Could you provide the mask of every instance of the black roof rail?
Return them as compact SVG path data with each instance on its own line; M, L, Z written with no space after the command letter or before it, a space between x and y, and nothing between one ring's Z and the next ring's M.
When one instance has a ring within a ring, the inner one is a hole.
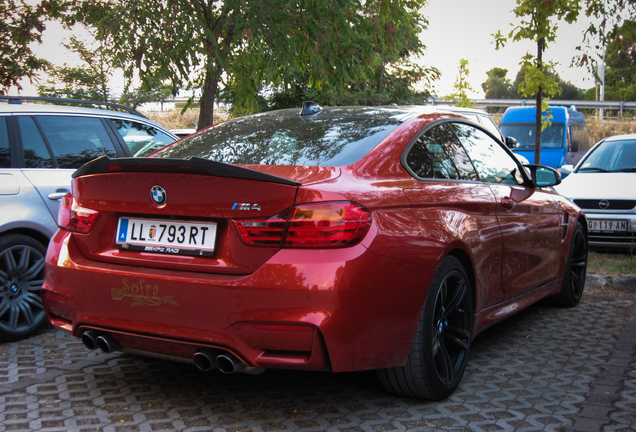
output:
M0 95L0 100L8 100L8 103L13 104L21 104L23 100L26 101L55 102L59 102L75 104L92 105L100 105L117 109L122 110L134 115L147 119L148 118L134 109L121 105L107 102L97 101L90 101L78 99L48 97L30 96L8 96Z

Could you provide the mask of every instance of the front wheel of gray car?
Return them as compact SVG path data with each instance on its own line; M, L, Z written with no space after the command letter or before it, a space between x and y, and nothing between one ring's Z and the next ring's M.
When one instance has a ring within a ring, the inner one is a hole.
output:
M26 338L37 332L46 322L46 316L40 291L43 283L46 247L33 238L20 234L11 234L0 238L0 340L7 341L14 341Z

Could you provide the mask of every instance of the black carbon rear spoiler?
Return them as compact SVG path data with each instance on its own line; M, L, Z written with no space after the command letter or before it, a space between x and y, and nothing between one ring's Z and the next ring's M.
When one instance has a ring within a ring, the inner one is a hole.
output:
M111 159L105 155L87 163L79 168L72 174L73 178L89 175L113 172L160 172L183 173L206 175L221 177L242 179L276 183L293 186L300 186L300 183L276 176L250 169L200 158L179 159L141 158L119 158Z

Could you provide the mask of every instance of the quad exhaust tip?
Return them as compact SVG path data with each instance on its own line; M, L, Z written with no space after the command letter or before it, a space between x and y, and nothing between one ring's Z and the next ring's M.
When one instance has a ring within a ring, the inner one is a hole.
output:
M97 342L97 338L100 334L94 331L85 331L81 336L81 340L85 347L90 350L94 350L98 348Z
M89 330L82 333L81 338L82 342L87 349L92 350L99 349L105 353L110 353L122 350L122 346L111 336L107 334L103 334L95 331Z
M217 369L226 374L230 374L238 372L256 375L263 373L265 368L248 366L233 354L219 350L205 349L201 349L195 353L192 359L196 367L202 371L211 371ZM90 350L100 349L103 353L111 353L123 350L123 348L114 337L108 334L92 330L87 330L81 334L81 340L84 346Z
M220 370L223 374L230 374L238 372L256 375L263 373L266 368L254 367L250 367L232 354L207 349L203 349L194 354L193 360L198 369L206 372L216 369Z

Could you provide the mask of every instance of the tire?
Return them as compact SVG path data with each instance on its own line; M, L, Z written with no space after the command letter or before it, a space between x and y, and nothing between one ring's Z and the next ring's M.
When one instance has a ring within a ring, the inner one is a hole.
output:
M574 229L571 240L563 279L561 289L559 293L550 297L551 304L561 307L575 307L581 300L585 284L587 263L588 248L587 237L580 222L577 222Z
M47 321L41 294L41 289L44 277L44 264L46 252L46 247L33 238L19 234L12 234L0 238L0 340L7 341L15 341L26 338L36 333Z
M455 257L449 256L443 260L434 277L427 297L412 346L406 364L400 367L378 370L378 376L385 389L397 395L434 400L442 400L451 395L458 386L464 372L469 355L472 336L473 310L471 283L461 263Z

